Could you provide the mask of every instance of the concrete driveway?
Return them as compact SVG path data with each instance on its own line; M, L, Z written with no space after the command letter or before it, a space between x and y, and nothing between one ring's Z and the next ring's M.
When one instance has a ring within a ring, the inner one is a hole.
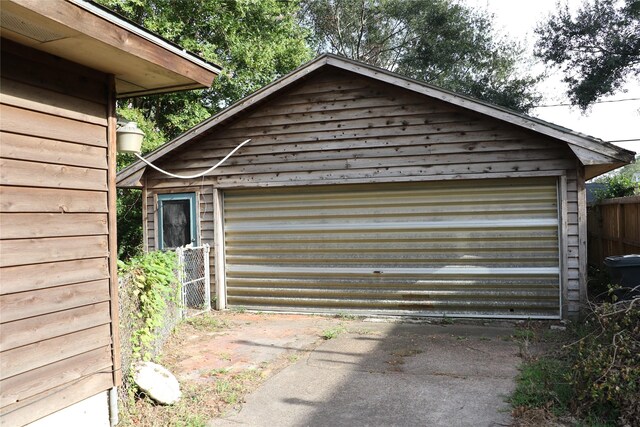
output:
M306 350L296 362L275 374L249 395L240 410L210 422L211 426L499 426L510 425L509 409L504 399L512 390L520 361L518 347L510 338L514 331L509 323L440 324L351 321L304 316L294 322L301 331L335 330L337 336L329 340L320 339L312 342L294 333L287 339L271 339L262 335L232 335L225 338L247 354L252 351L261 356L282 352ZM278 316L265 316L277 320ZM282 321L292 320L290 315Z

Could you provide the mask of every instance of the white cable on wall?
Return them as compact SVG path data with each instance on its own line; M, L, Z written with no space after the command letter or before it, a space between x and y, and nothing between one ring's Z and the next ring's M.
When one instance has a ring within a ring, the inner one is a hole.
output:
M154 165L141 156L139 153L134 153L138 158L146 164L150 166L154 169L164 174L175 178L182 179L192 179L201 177L214 170L222 164L238 150L247 143L251 141L251 139L247 139L236 147L226 156L216 164L210 168L203 172L193 175L177 175L166 171Z

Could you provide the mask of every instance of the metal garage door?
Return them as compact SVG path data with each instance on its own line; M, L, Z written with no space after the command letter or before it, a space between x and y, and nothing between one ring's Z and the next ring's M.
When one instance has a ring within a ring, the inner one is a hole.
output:
M560 313L557 179L501 179L418 183L326 186L226 191L224 199L227 298L229 305L259 310L327 312L495 317L558 317Z

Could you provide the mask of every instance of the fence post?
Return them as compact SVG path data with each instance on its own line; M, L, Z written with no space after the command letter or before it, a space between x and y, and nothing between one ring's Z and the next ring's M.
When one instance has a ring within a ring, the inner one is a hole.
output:
M209 244L205 244L203 248L203 257L205 285L205 309L209 312L211 309L210 272L210 267L209 263L210 259L210 248Z
M184 248L178 246L175 251L177 255L178 261L178 284L180 292L180 318L185 318L185 307L186 307L184 283Z

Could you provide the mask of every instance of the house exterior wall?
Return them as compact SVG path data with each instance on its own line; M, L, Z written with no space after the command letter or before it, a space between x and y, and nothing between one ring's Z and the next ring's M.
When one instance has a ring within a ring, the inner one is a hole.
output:
M166 177L154 171L147 171L145 175L146 200L148 211L146 219L146 244L149 250L156 249L155 210L157 193L200 190L202 224L213 224L213 209L202 209L213 204L212 190L278 186L370 183L548 176L558 177L560 188L559 204L564 225L561 247L564 315L576 313L582 295L579 282L581 267L578 215L579 207L579 162L566 144L459 107L355 74L334 69L312 74L263 103L243 112L231 122L219 125L175 151L159 166L174 173L192 174L205 170L217 162L247 137L253 139L222 166L203 178L185 181ZM212 232L202 241L212 244Z
M0 99L0 269L2 285L0 291L0 360L0 421L2 425L23 425L106 391L117 384L117 333L117 281L115 277L115 217L114 144L115 128L113 79L107 75L2 39L2 61Z

